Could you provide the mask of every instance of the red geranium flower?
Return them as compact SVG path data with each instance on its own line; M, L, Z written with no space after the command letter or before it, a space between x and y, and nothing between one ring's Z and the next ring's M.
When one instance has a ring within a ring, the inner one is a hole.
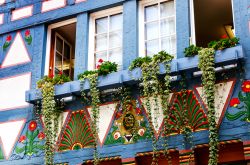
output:
M12 36L10 35L9 34L6 38L6 41L9 42L12 40Z
M227 34L225 34L221 36L221 39L227 39L228 38Z
M53 73L52 73L47 76L52 79L54 77Z
M30 30L26 30L25 33L25 37L31 36L30 35Z
M60 70L58 74L61 75L64 73L61 71Z
M116 119L120 118L122 115L121 111L120 113L119 111L116 115Z
M236 107L240 104L240 100L237 98L232 98L232 100L230 102L230 107Z
M42 132L41 131L38 135L38 139L39 139L41 140L45 138L45 134Z
M243 82L242 87L242 91L247 93L250 92L250 80L247 80Z
M25 139L26 141L26 136L24 135L22 135L19 140L19 143L24 143Z
M100 65L97 65L96 68L99 69L100 67Z
M30 131L34 131L37 127L37 122L35 121L31 121L29 125L29 129Z
M99 59L98 62L101 63L103 62L103 59Z

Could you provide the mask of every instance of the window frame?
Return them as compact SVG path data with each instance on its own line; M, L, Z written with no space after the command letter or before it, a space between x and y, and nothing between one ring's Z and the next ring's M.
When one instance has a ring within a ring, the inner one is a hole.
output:
M70 19L60 22L49 25L47 31L47 36L46 51L45 62L44 71L44 75L49 75L50 70L52 69L50 65L51 49L51 45L53 41L52 36L52 30L58 28L62 26L68 25L73 23L77 23L77 18L73 18L71 19Z
M88 67L87 65L88 70L92 70L96 69L95 64L95 29L95 20L100 18L107 17L113 15L115 15L121 13L123 17L123 6L118 6L116 7L111 8L104 10L103 10L96 12L90 14L89 25L89 39L88 56ZM123 52L123 43L121 46L122 52ZM123 65L123 58L121 58L121 61ZM124 37L123 34L123 30L122 33L122 38ZM123 53L121 54L123 55Z
M161 3L163 2L174 1L175 15L175 35L176 41L175 45L176 47L175 58L177 58L177 32L176 23L177 25L176 18L176 0L141 0L139 4L139 37L139 57L145 57L146 55L145 37L145 12L145 7L152 5Z
M73 53L72 52L72 45L63 37L58 33L56 31L54 38L55 36L55 42L54 57L54 73L55 75L55 70L56 66L55 68L56 60L56 53L58 52L60 56L62 56L62 69L61 71L63 72L64 67L63 69L64 55L65 57L64 51L64 47L65 43L69 46L70 50L70 57L69 61L70 59L69 70L69 75L67 76L72 77L75 75L71 75L71 71L72 71L71 69L75 67L72 67L72 63L71 62ZM57 43L57 37L61 39L63 42L62 53L61 53L58 51L57 51L56 47Z

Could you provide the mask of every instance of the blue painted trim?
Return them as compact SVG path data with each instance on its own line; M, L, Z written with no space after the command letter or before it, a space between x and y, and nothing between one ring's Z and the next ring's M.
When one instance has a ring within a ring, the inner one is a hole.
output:
M130 72L129 70L123 70L118 72L112 73L106 76L103 76L99 77L99 82L98 86L101 90L106 89L118 87L124 85L122 84L130 83L134 84L138 82L142 75L140 68L136 68ZM228 64L236 63L239 60L244 58L244 55L243 50L241 45L235 47L226 49L222 51L217 51L215 57L215 62L217 66ZM195 57L175 59L171 62L171 71L172 75L178 75L180 72L185 71L198 71L197 64L198 66L198 56L195 56ZM72 81L74 82L70 82L57 86L56 85L55 94L55 95L59 97L63 97L72 95L72 93L79 93L80 91L80 81ZM32 102L36 100L37 96L36 96L39 91L35 90L31 90L26 92L26 101L28 102ZM84 90L89 90L90 86L88 81L84 81ZM165 70L164 65L160 65L160 74L164 74ZM40 93L38 98L41 99L41 95Z
M77 16L76 34L76 38L75 57L75 61L74 80L77 80L77 76L81 73L88 69L88 47L89 29L89 18L88 13L83 13Z
M124 2L123 7L123 69L127 69L133 60L138 57L138 44L139 46L138 39L138 4L137 0L130 0L132 1L128 1Z
M41 13L41 5L42 1L40 0L36 3L32 3L37 7L34 8L34 12L33 16L23 19L11 22L10 20L10 16L9 15L8 22L0 26L0 34L8 33L8 32L35 25L57 21L64 19L66 18L64 17L74 17L78 14L85 12L91 12L108 8L121 5L125 0L86 0L88 1L82 3L78 3L74 5L69 5L63 8L50 11L45 13ZM10 15L10 9L16 7L14 3L10 3L8 7L1 9L0 7L0 13L4 12L4 11Z

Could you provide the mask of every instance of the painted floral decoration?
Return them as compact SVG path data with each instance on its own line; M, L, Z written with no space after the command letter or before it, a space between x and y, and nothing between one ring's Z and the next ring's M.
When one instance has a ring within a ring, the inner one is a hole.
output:
M239 98L233 98L230 102L230 107L237 108L239 111L232 113L227 112L226 114L226 118L231 121L237 120L237 119L241 118L242 121L250 122L250 80L247 80L243 82L241 88L242 91L239 92L238 97Z
M25 40L29 46L32 42L32 37L30 31L31 30L26 30L25 33Z
M26 139L26 136L24 135L22 135L19 140L19 143L24 143Z
M34 131L37 127L37 122L35 121L31 121L29 125L29 129L30 131Z
M6 38L6 40L3 46L3 50L6 50L10 45L12 40L12 36L10 35L9 34Z
M230 107L236 107L240 104L240 100L237 98L233 98L230 102Z
M35 121L31 121L28 126L28 128L25 135L20 136L19 143L23 144L21 146L23 147L17 146L15 152L18 154L24 153L24 155L26 155L31 156L38 153L39 151L44 150L44 147L41 140L42 140L45 138L45 134L42 132L39 133L39 131L37 128L37 122ZM35 139L37 139L38 137L39 141Z

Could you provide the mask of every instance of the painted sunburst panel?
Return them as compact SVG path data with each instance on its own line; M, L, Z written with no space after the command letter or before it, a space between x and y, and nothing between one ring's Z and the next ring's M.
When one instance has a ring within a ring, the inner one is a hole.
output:
M162 107L160 103L161 103L161 99L159 95L158 99L159 103L158 108L159 108L159 112L158 114L154 113L152 113L152 122L155 130L155 134L157 138L158 138L158 137L160 133L161 128L163 124L163 121L164 117ZM156 106L154 100L154 98L152 97L149 98L151 106L151 110L155 110L154 109ZM146 99L143 97L141 97L140 99L143 106L146 111L147 114L148 112L146 105L145 107ZM171 102L173 95L173 93L171 93L168 100L169 104ZM148 118L148 115L147 116Z
M66 121L69 116L70 112L68 111L64 111L66 112L63 112L59 115L58 120L58 132L56 134L56 139L59 140L59 137L63 128L65 125ZM41 117L43 126L44 128L44 123L43 120L44 122L44 117Z
M216 117L216 121L218 125L218 127L221 123L223 118L228 104L232 93L234 88L235 82L237 81L233 80L230 80L230 81L219 83L218 82L215 86L216 91L215 94L215 105ZM206 108L207 108L207 105L203 89L201 86L199 86L195 88L196 91L202 100Z
M93 146L95 140L92 133L91 129L86 116L83 110L79 110L81 111L72 112L69 120L68 121L64 131L61 137L61 138L60 142L58 146L58 151L77 150L79 149Z
M2 148L5 159L9 159L9 158L16 143L24 126L26 119L18 119L20 120L9 121L1 123L0 124L0 132L1 148Z
M208 122L207 117L205 113L192 90L186 90L188 91L179 92L175 94L173 103L170 109L170 117L169 124L173 126L175 126L174 127L171 132L172 133L179 133L177 134L183 133L183 131L187 128L194 132L197 131L203 130L208 128Z
M100 105L99 108L100 112L99 115L100 115L98 124L98 128L99 132L98 133L101 146L102 146L106 138L111 126L112 121L114 118L115 111L117 106L117 103L106 103L108 104ZM89 114L90 114L92 120L92 108L90 107L87 108Z
M25 100L25 92L30 89L31 79L31 73L25 73L25 74L13 76L14 77L9 77L2 79L0 79L0 111L10 110L11 109L27 107L29 105Z
M10 47L1 66L1 68L4 68L9 67L26 63L31 62L31 60L28 52L23 39L20 32L18 32L15 37L13 42Z

